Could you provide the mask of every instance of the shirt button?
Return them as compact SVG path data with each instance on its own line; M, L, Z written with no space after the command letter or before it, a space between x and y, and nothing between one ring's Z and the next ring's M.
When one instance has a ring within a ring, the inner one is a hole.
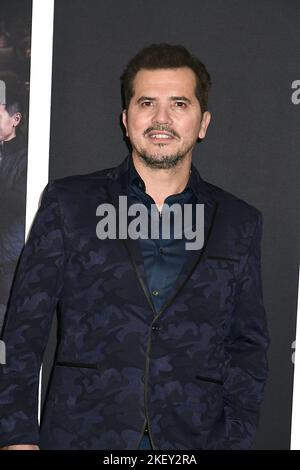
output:
M159 291L155 289L152 291L152 295L155 296L159 295Z
M159 251L159 253L162 254L164 253L162 248L160 246Z

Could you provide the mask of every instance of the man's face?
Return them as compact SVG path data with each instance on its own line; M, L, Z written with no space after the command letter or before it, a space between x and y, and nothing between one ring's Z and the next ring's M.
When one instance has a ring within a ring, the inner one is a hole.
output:
M134 80L134 93L127 110L123 111L123 123L126 129L126 134L129 138L133 148L133 154L142 158L147 165L153 168L170 168L176 166L182 159L191 154L198 138L204 138L210 119L210 113L206 112L202 115L199 102L195 94L196 80L194 72L189 67L181 67L176 69L165 69L149 70L143 69L138 72Z
M10 116L6 109L5 105L0 104L0 141L8 141L10 140L16 136L16 127L19 123L21 118L20 113L16 113L12 116Z

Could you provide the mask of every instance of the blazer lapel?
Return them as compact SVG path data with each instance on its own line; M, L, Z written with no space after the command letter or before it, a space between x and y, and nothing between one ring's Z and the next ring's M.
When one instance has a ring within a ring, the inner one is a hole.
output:
M197 250L186 250L186 259L182 269L172 289L169 297L159 312L155 310L148 287L144 266L142 251L141 250L139 240L134 240L129 238L119 240L123 243L137 276L139 282L149 304L155 316L161 314L174 300L177 295L182 289L190 277L203 256L211 234L216 216L218 203L211 195L207 184L203 181L194 165L192 170L196 172L198 192L197 197L197 203L204 204L204 243L202 248ZM130 156L126 156L128 157L117 167L112 175L112 182L108 189L111 202L115 206L118 220L119 210L119 195L128 196L128 182L129 160Z
M197 250L186 250L186 259L184 263L181 271L171 291L168 299L164 304L158 314L162 314L165 309L173 302L175 298L185 285L191 276L197 266L201 260L206 249L213 227L217 212L218 203L214 200L206 197L202 197L204 193L199 193L197 203L204 204L204 243L202 248Z
M127 253L135 271L139 282L151 309L156 317L157 312L156 311L149 291L145 272L142 252L140 246L139 240L134 240L130 238L120 239L120 241L123 245ZM119 196L128 196L129 160L130 156L127 156L123 162L119 166L115 168L116 172L113 176L113 180L108 190L110 199L116 210L117 218L117 222L119 219Z

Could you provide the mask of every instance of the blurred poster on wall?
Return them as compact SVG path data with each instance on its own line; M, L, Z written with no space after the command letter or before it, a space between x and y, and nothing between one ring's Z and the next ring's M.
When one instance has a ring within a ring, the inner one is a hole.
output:
M29 97L31 36L32 6L32 0L1 0L0 5L0 331L3 323L9 299L9 295L17 263L25 241L26 190L27 162L28 109Z

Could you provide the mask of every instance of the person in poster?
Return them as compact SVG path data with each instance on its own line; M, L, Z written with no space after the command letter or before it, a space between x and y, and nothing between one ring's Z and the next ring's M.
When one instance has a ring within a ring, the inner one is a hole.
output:
M4 319L7 305L17 263L25 241L26 184L27 170L27 118L30 72L31 22L31 0L2 0L0 7L0 332Z
M17 95L3 82L0 83L5 91L2 95L6 99L0 103L0 214L0 331L2 326L5 314L6 308L17 262L24 244L25 238L26 189L27 165L27 143L24 136L19 128L24 114L22 102L21 98Z

